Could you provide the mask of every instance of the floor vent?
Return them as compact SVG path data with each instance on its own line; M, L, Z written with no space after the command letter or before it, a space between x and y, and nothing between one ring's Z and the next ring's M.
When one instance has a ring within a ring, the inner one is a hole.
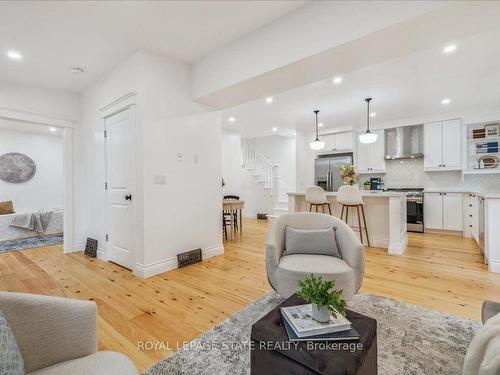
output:
M202 258L202 252L200 248L196 249L182 253L177 255L178 263L178 268L186 267L187 266L196 263L201 262Z

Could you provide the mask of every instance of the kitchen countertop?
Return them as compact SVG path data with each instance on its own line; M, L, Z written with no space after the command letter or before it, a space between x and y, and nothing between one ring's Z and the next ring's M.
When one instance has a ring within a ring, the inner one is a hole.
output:
M401 197L407 195L403 192L385 191L383 191L382 191L360 190L361 196L364 197ZM288 192L287 194L291 196L300 196L305 195L305 192ZM335 192L326 192L326 195L329 196L335 197L339 193Z
M424 193L437 193L441 192L446 193L455 193L470 194L474 194L482 197L486 199L500 199L500 190L487 190L481 191L468 189L426 189L425 188Z

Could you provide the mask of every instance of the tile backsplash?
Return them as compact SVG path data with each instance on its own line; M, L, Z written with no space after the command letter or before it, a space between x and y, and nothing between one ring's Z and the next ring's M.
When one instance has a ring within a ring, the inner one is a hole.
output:
M386 173L369 175L365 174L361 175L361 182L371 177L380 177L384 179L385 187L389 188L404 187L423 187L427 189L451 189L482 190L500 190L500 174L472 175L464 175L464 179L462 182L462 174L458 171L434 172L424 172L423 167L423 159L405 159L401 160L390 160L386 161Z

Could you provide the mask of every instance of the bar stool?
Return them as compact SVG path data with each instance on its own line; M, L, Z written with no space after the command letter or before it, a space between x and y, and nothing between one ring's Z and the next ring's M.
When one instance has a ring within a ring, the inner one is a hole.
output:
M312 211L312 207L315 206L317 213L318 211L318 207L321 206L324 214L325 212L325 206L328 206L329 213L331 216L331 208L330 203L327 198L325 191L321 187L317 186L312 186L307 188L305 194L305 201L310 204L310 212Z
M359 190L356 186L344 185L339 188L337 195L337 203L342 204L342 209L340 219L343 220L348 224L348 216L350 207L356 207L359 229L360 240L363 244L363 229L365 232L368 246L370 246L369 236L368 234L366 220L364 210L364 202L362 198L361 194ZM362 215L363 226L361 222L361 217ZM344 210L345 212L345 220L344 219Z

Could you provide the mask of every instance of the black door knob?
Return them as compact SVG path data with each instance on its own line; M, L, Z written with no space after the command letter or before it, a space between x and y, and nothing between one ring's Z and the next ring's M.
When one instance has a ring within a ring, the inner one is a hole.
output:
M130 194L126 195L125 196L125 200L127 200L131 201L132 199L132 195Z

